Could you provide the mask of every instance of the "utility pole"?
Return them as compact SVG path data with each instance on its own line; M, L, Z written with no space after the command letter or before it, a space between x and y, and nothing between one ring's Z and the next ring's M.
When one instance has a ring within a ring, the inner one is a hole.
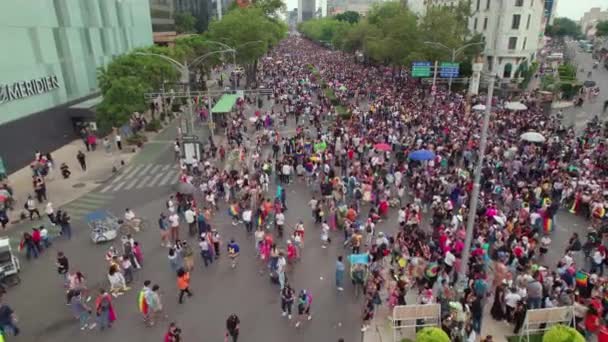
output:
M218 21L221 20L222 20L223 13L222 12L222 1L224 0L216 0L216 8L218 17Z
M434 72L432 86L432 95L434 99L436 92L436 82L438 70L438 61L435 61L434 66Z
M478 204L478 199L480 191L480 184L481 172L483 167L486 147L487 143L488 130L492 107L492 100L495 81L495 74L490 74L488 88L485 111L483 119L481 137L477 161L474 172L474 183L471 195L467 220L467 227L464 248L462 255L461 267L458 288L459 296L462 296L467 285L467 277L471 246L476 217L476 213Z

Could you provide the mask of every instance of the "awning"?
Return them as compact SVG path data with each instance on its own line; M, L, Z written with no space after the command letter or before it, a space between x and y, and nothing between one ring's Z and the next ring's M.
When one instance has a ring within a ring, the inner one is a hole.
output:
M66 112L70 118L77 119L94 120L96 117L95 111L95 107L102 102L103 98L102 96L96 96L74 104L67 108Z
M227 113L231 111L236 102L238 98L238 95L234 94L224 94L220 99L215 105L212 109L213 114L214 113Z

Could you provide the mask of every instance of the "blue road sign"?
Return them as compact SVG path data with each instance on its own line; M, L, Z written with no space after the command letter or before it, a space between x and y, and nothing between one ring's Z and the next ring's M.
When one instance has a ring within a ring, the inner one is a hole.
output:
M442 62L440 65L440 69L439 71L440 77L447 78L455 78L459 76L459 65L458 63L454 63Z

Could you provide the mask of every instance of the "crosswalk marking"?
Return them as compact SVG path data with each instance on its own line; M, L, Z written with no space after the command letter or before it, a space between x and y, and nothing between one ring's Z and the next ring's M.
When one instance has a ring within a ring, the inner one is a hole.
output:
M66 205L61 207L61 209L66 211L74 219L82 219L89 213L104 207L105 205L113 199L113 196L105 194L97 193L88 193L88 194Z
M98 191L100 195L104 195L108 193L138 189L160 187L177 183L179 172L178 166L173 163L168 164L141 164L129 167L122 173L105 185Z
M151 177L152 176L148 175L143 177L142 177L139 183L136 187L136 189L140 189L144 187Z
M170 170L172 171L167 172L165 176L161 181L159 184L160 184L161 186L166 184L173 178L174 180L177 175L175 171L174 170Z

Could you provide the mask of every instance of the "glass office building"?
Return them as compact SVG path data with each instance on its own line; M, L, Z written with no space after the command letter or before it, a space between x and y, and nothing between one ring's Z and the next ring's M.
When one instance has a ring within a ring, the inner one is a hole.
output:
M96 76L97 68L107 63L117 56L137 47L152 45L152 29L149 0L0 0L0 37L3 47L0 57L0 155L10 171L20 168L31 159L35 150L50 151L74 138L74 124L69 112L70 107L79 102L96 96L98 89Z

